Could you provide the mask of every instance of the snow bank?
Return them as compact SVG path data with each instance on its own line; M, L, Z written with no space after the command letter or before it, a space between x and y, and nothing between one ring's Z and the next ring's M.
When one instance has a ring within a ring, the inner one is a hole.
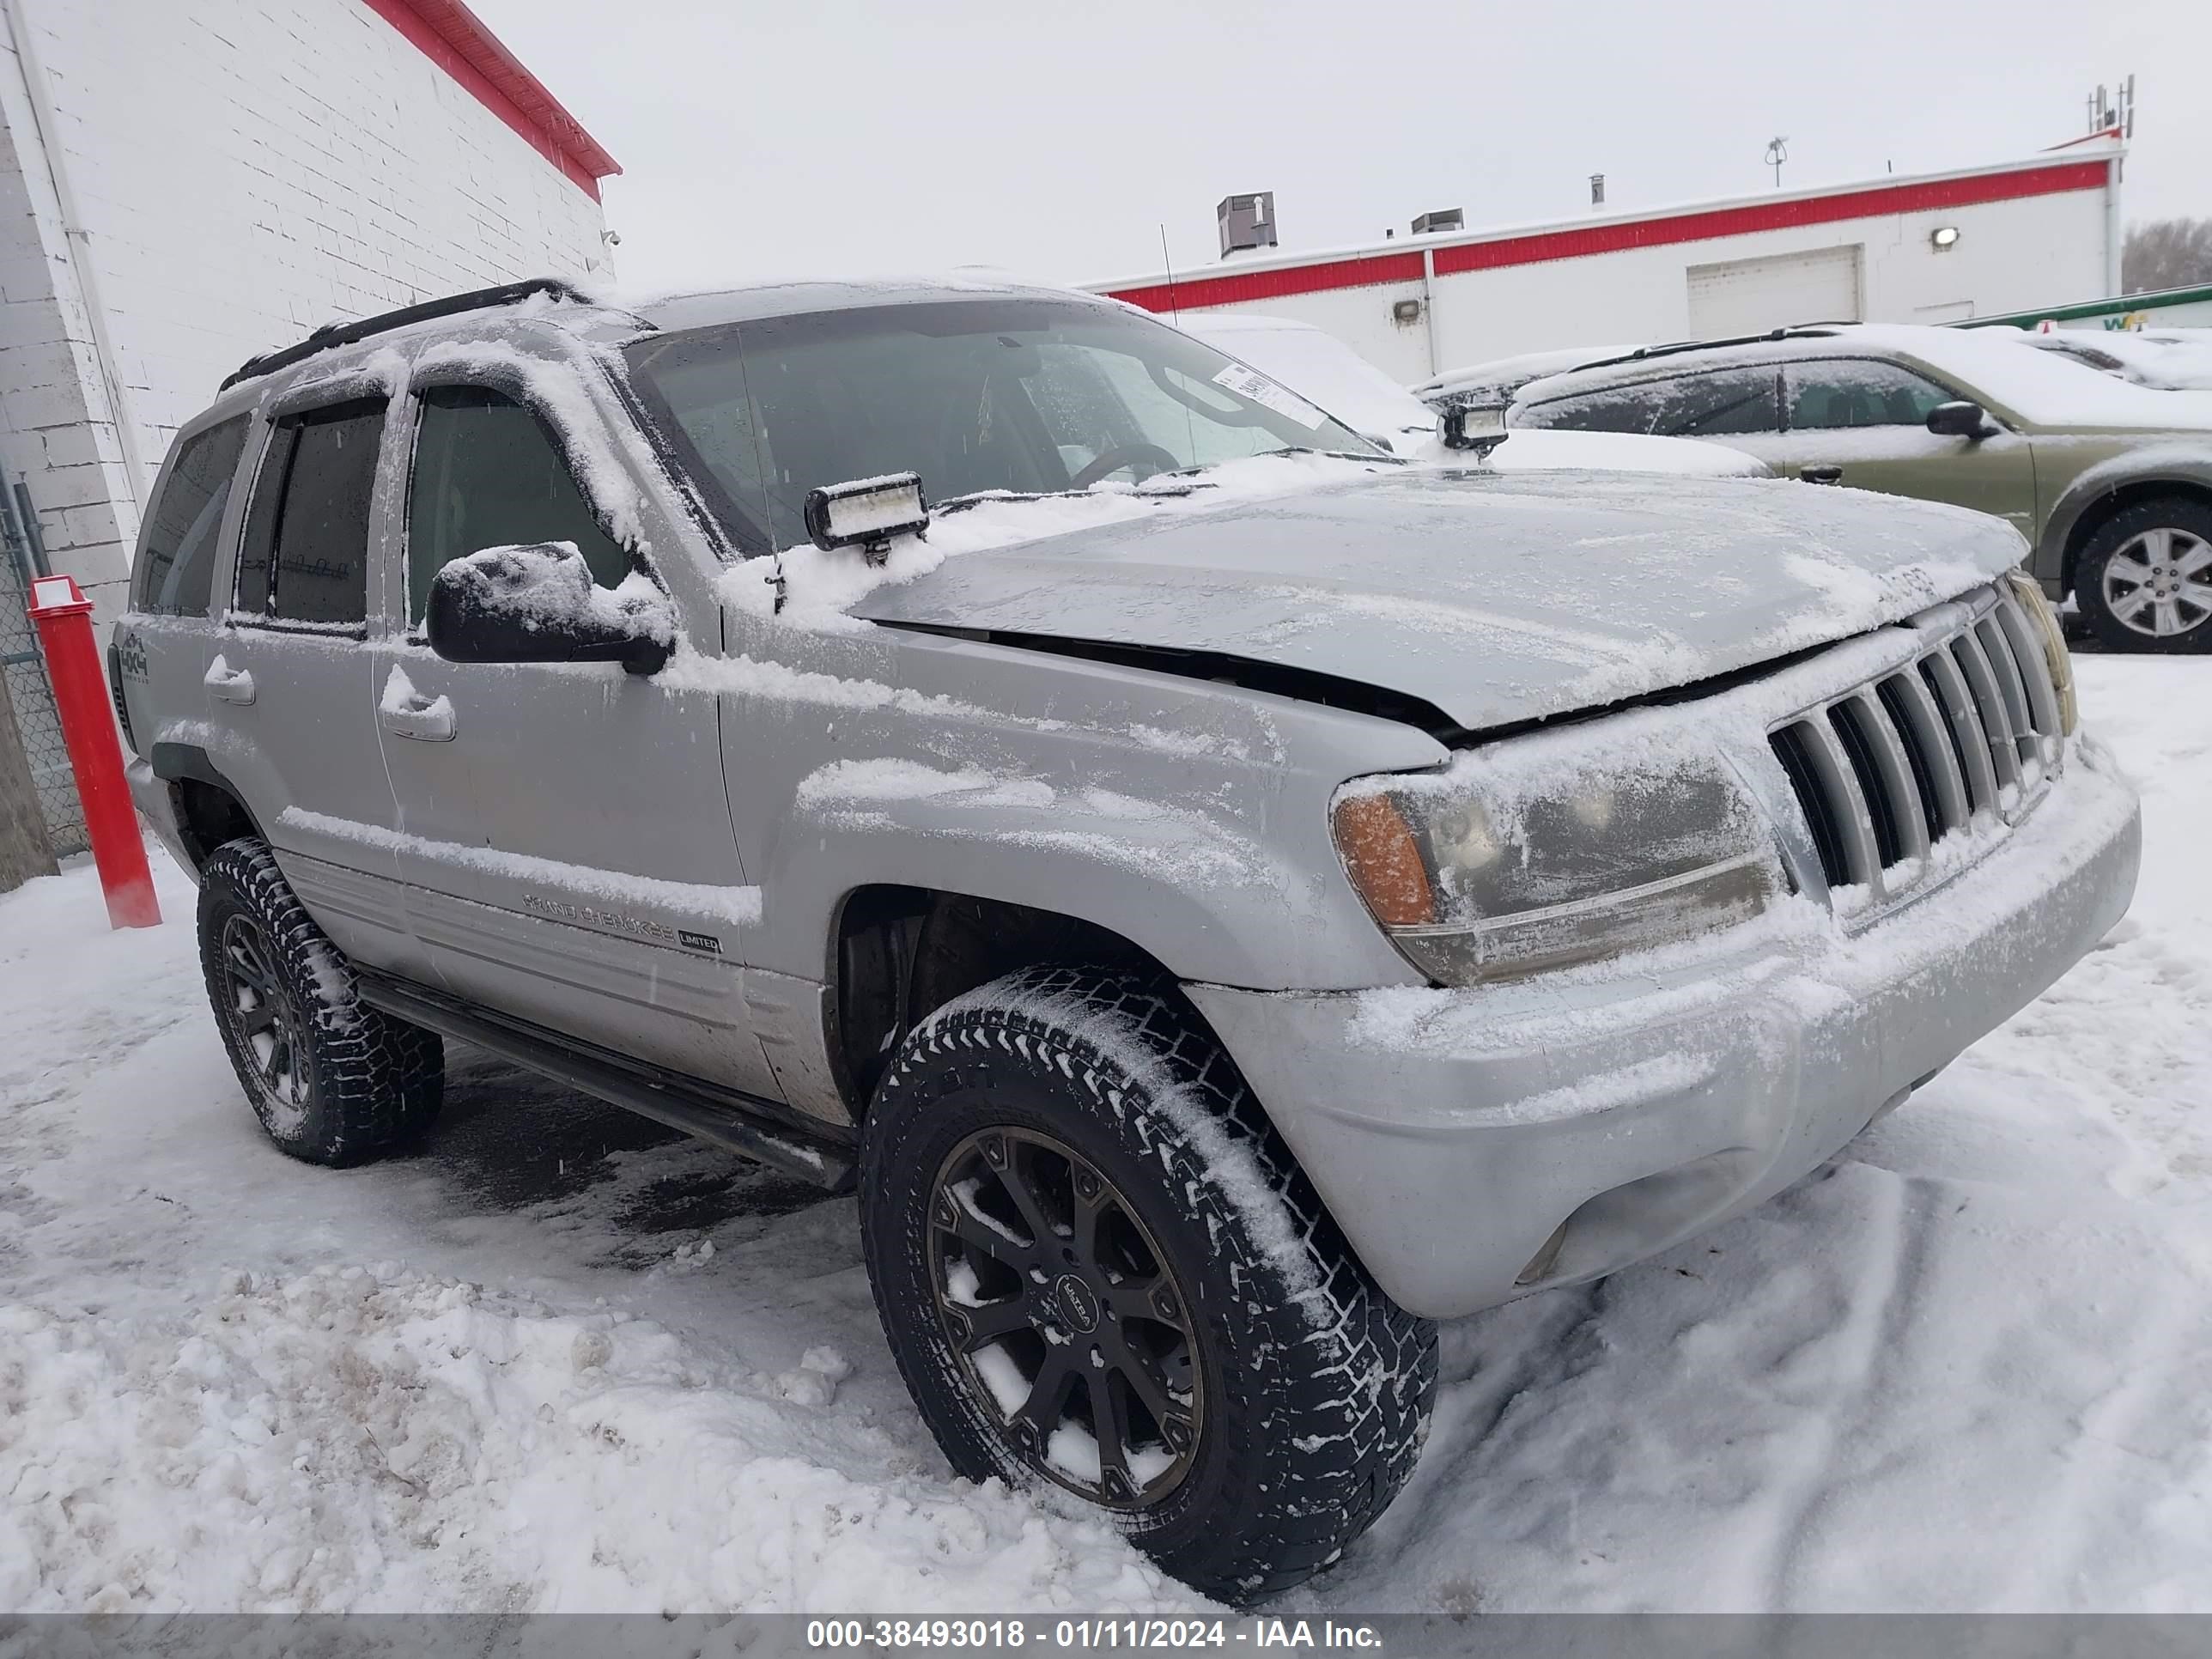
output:
M0 1307L0 1608L124 1613L186 1609L411 1611L442 1607L568 1611L1146 1608L1191 1604L1096 1525L1049 1516L994 1484L978 1489L918 1473L855 1478L834 1465L841 1449L817 1426L852 1367L834 1348L814 1347L793 1371L770 1376L702 1358L667 1330L622 1312L556 1313L528 1299L389 1266L328 1267L290 1276L226 1273L182 1320L151 1325Z

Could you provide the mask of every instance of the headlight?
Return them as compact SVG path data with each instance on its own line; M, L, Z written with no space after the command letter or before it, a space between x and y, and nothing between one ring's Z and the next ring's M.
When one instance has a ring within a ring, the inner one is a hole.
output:
M2006 579L2009 590L2035 630L2047 663L2056 696L2063 733L2071 735L2078 726L2078 703L2069 650L2065 642L2062 623L2037 580L2025 570L2016 568L2008 573Z
M1467 756L1443 775L1364 780L1346 787L1332 811L1334 838L1352 885L1400 951L1431 979L1457 986L1522 975L1657 945L1747 919L1768 904L1781 882L1771 833L1736 778L1714 757L1638 759L1630 746L1574 741L1565 747L1541 737Z

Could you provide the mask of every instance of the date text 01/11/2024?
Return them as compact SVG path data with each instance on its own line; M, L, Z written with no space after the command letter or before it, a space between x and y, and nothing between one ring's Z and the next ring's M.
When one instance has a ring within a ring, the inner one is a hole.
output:
M1034 1645L1058 1650L1115 1650L1224 1649L1235 1644L1256 1649L1328 1649L1382 1652L1386 1644L1375 1625L1323 1620L1255 1618L1239 1620L1124 1618L1034 1620L1015 1618L897 1620L890 1619L830 1619L809 1620L805 1643L811 1650L932 1648L1013 1649Z

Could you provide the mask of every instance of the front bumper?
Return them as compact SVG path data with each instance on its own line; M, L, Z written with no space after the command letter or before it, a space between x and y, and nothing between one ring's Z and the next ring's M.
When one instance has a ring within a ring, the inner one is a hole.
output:
M2031 1001L2094 946L2129 908L2140 857L2135 794L2094 744L2082 739L2035 813L1972 869L1863 932L1848 935L1820 905L1798 898L1730 933L1638 961L1477 990L1398 989L1330 994L1261 993L1197 983L1186 988L1249 1080L1365 1266L1402 1307L1431 1317L1460 1316L1531 1290L1595 1277L1644 1257L1760 1202L1807 1174L1960 1052Z

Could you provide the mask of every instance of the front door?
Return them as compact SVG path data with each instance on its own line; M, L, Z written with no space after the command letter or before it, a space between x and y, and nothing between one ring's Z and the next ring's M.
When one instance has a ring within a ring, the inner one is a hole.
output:
M2035 521L2035 462L2028 439L2005 430L1977 439L1932 434L1926 426L1929 411L1959 395L1903 366L1875 360L1838 358L1790 363L1784 374L1784 431L1742 445L1785 476L1954 504L2006 519L2032 539Z
M721 777L716 698L627 673L617 664L456 664L437 658L419 636L431 582L445 562L493 546L552 542L573 543L604 586L646 563L616 538L564 455L556 423L518 387L447 380L418 386L410 402L415 435L404 506L404 577L386 600L406 623L380 667L378 720L404 835L398 847L416 928L447 989L471 1002L617 1053L761 1095L775 1093L742 1000L739 933L758 910L740 866Z

